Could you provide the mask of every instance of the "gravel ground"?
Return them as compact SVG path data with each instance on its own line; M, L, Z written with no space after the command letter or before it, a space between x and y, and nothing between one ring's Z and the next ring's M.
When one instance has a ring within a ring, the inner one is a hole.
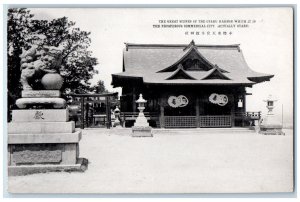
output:
M89 159L89 168L83 173L47 173L24 176L8 177L8 184L9 192L18 193L206 193L222 193L227 192L231 193L260 192L287 192L292 191L293 179L293 141L292 130L285 130L287 136L266 136L253 133L211 134L157 135L152 138L133 138L129 136L111 134L105 129L99 130L84 130L82 139L80 143L80 156Z

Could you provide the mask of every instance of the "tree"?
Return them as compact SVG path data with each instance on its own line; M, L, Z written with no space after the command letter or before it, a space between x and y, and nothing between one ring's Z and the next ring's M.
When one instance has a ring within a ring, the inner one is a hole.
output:
M91 89L92 92L99 94L103 93L107 93L109 92L105 87L104 82L101 80L99 80L96 85L94 85Z
M18 97L20 97L21 88L20 79L21 72L20 67L20 61L21 61L19 56L22 52L22 48L28 49L31 42L31 39L27 33L31 32L31 25L30 20L31 22L33 15L27 10L22 8L20 9L8 9L8 18L7 37L8 45L7 43L8 73L8 80L7 84L8 92L8 104L10 108Z
M62 65L60 69L61 76L64 76L65 81L64 84L63 89L65 92L85 93L91 90L89 81L92 77L97 71L94 70L94 66L97 65L97 59L92 56L92 52L88 50L92 39L89 38L90 32L82 31L78 28L74 27L75 23L69 20L65 17L62 18L54 19L50 22L46 21L33 20L33 24L36 31L35 35L42 36L37 43L41 45L60 46L64 46L62 57L63 55Z
M18 9L8 9L8 44L7 48L8 62L8 103L10 107L20 95L21 90L20 77L21 72L20 65L20 56L23 47L27 51L32 45L45 46L43 45L54 46L63 46L63 58L60 73L64 78L65 81L62 90L65 95L72 93L84 93L92 90L91 89L89 81L97 71L93 68L97 65L97 59L92 56L92 52L88 49L91 43L90 32L83 31L79 28L75 27L75 22L70 21L65 17L54 19L50 21L44 20L38 20L34 19L34 15L30 13L30 10L24 8Z

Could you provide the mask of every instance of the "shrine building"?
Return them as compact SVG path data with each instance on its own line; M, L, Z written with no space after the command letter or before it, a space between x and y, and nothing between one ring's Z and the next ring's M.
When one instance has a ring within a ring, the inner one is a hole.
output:
M135 102L141 93L147 101L144 112L151 126L163 128L231 127L242 126L247 126L260 118L260 112L246 112L246 95L251 95L246 93L246 87L251 87L255 84L270 80L274 75L255 72L248 67L239 45L196 45L193 40L190 44L181 45L165 44L133 44L127 43L123 53L123 73L112 74L112 85L115 87L122 87L122 94L120 101L121 117L126 126L132 126L133 123L138 113L137 107Z

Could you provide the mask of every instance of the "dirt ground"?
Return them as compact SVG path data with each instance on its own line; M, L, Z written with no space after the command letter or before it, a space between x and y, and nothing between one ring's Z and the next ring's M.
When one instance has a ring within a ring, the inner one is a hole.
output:
M80 143L80 156L89 159L89 168L83 173L68 173L64 172L37 174L25 176L8 177L8 184L9 192L20 193L206 193L211 192L215 193L276 192L287 192L292 191L293 179L293 138L292 130L285 130L287 136L266 136L253 133L240 133L224 134L220 133L210 134L196 134L156 135L151 138L135 138L128 136L111 134L105 129L99 130L84 130L82 139Z

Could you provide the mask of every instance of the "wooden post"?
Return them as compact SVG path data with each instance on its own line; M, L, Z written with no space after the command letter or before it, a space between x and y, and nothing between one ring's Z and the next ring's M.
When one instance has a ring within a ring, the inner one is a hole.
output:
M246 111L246 92L244 92L243 99L243 109L245 113Z
M125 122L126 124L125 119L125 112L123 112L123 126L125 129Z
M107 119L106 124L107 129L110 129L111 123L111 118L110 114L111 116L110 112L111 114L110 107L110 100L109 98L111 97L107 96L105 99L106 103L106 121Z
M196 127L199 128L200 126L200 120L199 111L200 113L199 106L199 98L197 95L196 100L195 106L196 114Z
M81 129L84 129L84 111L85 113L84 104L84 97L81 97Z
M133 101L132 99L132 104L133 112L136 112L136 101L135 103L136 99L136 90L134 86L132 92L133 93L132 97Z
M86 126L89 127L89 103L87 100L87 103L85 105L85 109L86 113L85 114L85 118Z
M204 112L205 102L205 95L201 95L199 99L199 127L201 127L200 121L201 123L201 116L200 118L201 114L203 117L205 110Z
M164 113L164 107L161 102L160 107L160 119L159 117L160 122L160 126L161 128L165 128L165 124Z
M245 115L246 117L246 93L244 90L243 95L243 112ZM243 118L242 125L243 128L245 125L245 121L246 119L245 118L247 117Z
M158 95L159 97L158 101L160 110L159 115L160 128L165 128L165 123L164 112L163 95L159 94L161 95Z
M237 102L236 104L235 100L236 102L235 95L231 94L233 95L230 95L230 99L232 100L231 105L232 105L231 108L231 126L234 127L235 127L235 109Z

